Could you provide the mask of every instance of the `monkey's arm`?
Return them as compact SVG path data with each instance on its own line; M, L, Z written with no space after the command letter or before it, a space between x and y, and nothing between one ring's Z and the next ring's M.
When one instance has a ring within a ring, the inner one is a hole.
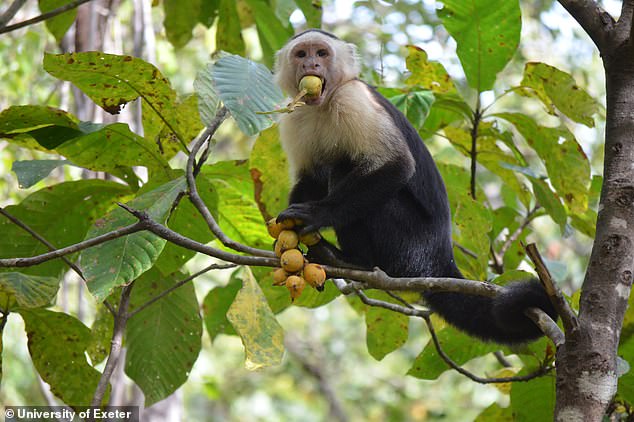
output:
M363 217L377 206L383 203L391 196L395 194L406 185L414 171L413 165L408 165L408 160L393 160L372 171L368 171L361 166L357 166L336 182L323 199L292 203L286 210L279 214L278 221L290 218L297 218L303 220L306 226L304 231L315 231L322 227L339 226L345 226Z

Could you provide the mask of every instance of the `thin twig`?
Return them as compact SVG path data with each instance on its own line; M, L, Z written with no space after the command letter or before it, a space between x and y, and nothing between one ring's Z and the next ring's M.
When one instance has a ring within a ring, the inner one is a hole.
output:
M524 314L532 320L549 339L551 339L557 348L565 343L565 336L555 321L552 320L549 315L538 308L529 308L524 311Z
M198 277L203 274L215 269L222 269L233 268L237 266L234 264L212 264L196 273L189 276L170 287L132 311L128 313L128 318L132 317L156 302L169 294L180 287L186 284L190 281Z
M12 25L8 25L0 29L0 34L6 33L37 23L50 19L65 12L75 8L79 6L93 0L76 0L65 5L47 12L35 17Z
M4 208L0 207L0 214L4 215L8 219L13 223L27 232L34 238L46 246L50 250L48 251L53 251L57 249L53 244L48 241L25 223L9 213ZM85 282L85 278L80 268L73 263L65 257L61 257L61 260L65 263L79 275Z
M519 238L521 234L531 222L536 212L540 209L540 205L536 204L526 215L523 221L520 225L506 240L498 252L499 256L503 257L514 241L515 242Z
M463 368L449 357L442 348L432 323L430 317L423 317L427 325L434 345L439 356L453 369L465 376L478 383L484 384L518 382L525 382L544 375L551 371L554 368L550 365L546 366L542 366L533 372L526 375L520 376L503 377L485 378L478 376Z
M564 297L561 291L555 285L549 272L542 259L535 244L533 243L524 246L527 254L535 266L536 271L540 280L546 291L554 307L557 311L562 320L563 325L566 332L578 329L579 325L578 319L574 311Z
M92 399L91 406L101 406L105 394L112 374L118 363L121 352L123 336L128 319L127 312L131 293L134 283L122 288L120 301L115 318L110 350L105 366Z

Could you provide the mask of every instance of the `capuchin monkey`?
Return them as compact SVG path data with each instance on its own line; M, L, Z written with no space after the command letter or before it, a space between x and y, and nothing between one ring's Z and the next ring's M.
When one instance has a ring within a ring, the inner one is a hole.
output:
M294 182L287 209L278 215L278 221L293 218L302 220L305 225L304 231L314 231L324 227L334 227L339 244L338 257L345 262L368 269L378 266L392 277L441 277L464 278L455 263L452 247L450 210L444 183L430 154L416 131L400 111L372 87L358 79L360 69L355 47L322 30L312 29L296 35L277 53L275 71L276 82L289 95L297 97L299 81L306 75L318 76L322 82L321 94L305 98L306 105L282 117L279 127L282 145L288 156ZM540 308L556 321L557 315L542 286L535 280L508 285L495 298L451 292L424 292L423 296L429 307L454 326L480 339L505 344L523 343L542 337L542 332L523 312L530 307Z

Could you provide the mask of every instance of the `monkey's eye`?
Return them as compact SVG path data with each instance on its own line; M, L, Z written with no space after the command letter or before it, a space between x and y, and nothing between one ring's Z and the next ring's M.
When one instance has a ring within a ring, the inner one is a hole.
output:
M295 54L297 58L302 58L306 57L306 52L303 50L299 50L301 51L296 52L296 54Z
M327 57L328 55L328 51L324 49L321 49L317 51L317 55L320 57Z

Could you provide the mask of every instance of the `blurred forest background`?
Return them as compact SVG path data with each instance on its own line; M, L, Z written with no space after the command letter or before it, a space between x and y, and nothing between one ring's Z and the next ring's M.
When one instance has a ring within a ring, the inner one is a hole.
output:
M471 421L494 402L506 406L510 400L504 386L479 385L450 370L434 381L425 381L404 375L429 337L422 321L411 321L409 343L377 363L368 353L365 344L365 323L342 296L328 305L315 309L290 307L277 316L286 333L287 353L282 366L251 373L244 368L243 347L238 337L221 335L212 342L208 338L186 384L171 397L153 406L158 420L321 421L333 416L346 420L367 421ZM218 19L194 26L192 33L166 34L176 15L187 13L188 2L136 0L96 0L80 6L78 22L59 40L42 23L0 34L0 110L19 104L47 105L73 111L82 121L109 122L114 118L93 105L69 83L55 79L42 69L43 52L56 53L94 50L140 57L158 67L180 94L192 93L197 72L209 62L222 34ZM407 75L405 70L406 44L423 48L432 60L442 62L455 81L465 83L453 42L435 14L439 3L433 0L380 1L324 0L321 27L358 46L364 62L363 77L366 81L386 86L399 86ZM498 95L521 79L525 61L542 61L572 74L577 83L597 99L603 99L605 93L600 60L589 39L562 7L552 0L522 1L522 40L513 61L498 78L496 88ZM55 402L31 366L22 321L13 315L4 330L4 374L0 391L0 405L43 405ZM562 236L558 226L550 219L537 219L532 224L533 233L528 240L537 242L556 280L568 294L579 288L592 240L576 230ZM0 206L14 204L45 185L41 182L27 189L20 187L11 167L15 160L44 159L46 153L23 149L0 140ZM95 302L74 276L68 276L59 292L57 306L90 326L95 316ZM272 52L263 46L253 22L258 16L245 0L237 0L234 8L240 19L246 57L272 67ZM231 123L222 126L214 160L247 158L254 140L245 136ZM590 161L593 174L601 174L603 121L599 117L594 128L577 125L573 129ZM298 30L308 27L305 19L292 0L271 1L282 21ZM443 138L435 137L427 142L437 161L462 163L465 159ZM19 22L64 2L28 0L12 21ZM213 286L225 284L227 274L215 272L196 279L195 288L200 301ZM139 105L128 105L118 118L140 134ZM498 181L483 174L480 180L490 201L504 194ZM66 166L55 169L49 177L63 181L82 177L82 169ZM519 102L518 96L508 96L499 101L517 102L508 106L542 114L536 102ZM484 373L496 360L490 356L469 362L467 366ZM607 0L601 4L614 15L619 14L620 2ZM198 258L187 264L193 271L205 265L205 258ZM483 93L483 106L494 99L494 92ZM0 5L1 15L13 1L5 0ZM134 388L127 382L126 395ZM172 160L185 160L181 154Z

